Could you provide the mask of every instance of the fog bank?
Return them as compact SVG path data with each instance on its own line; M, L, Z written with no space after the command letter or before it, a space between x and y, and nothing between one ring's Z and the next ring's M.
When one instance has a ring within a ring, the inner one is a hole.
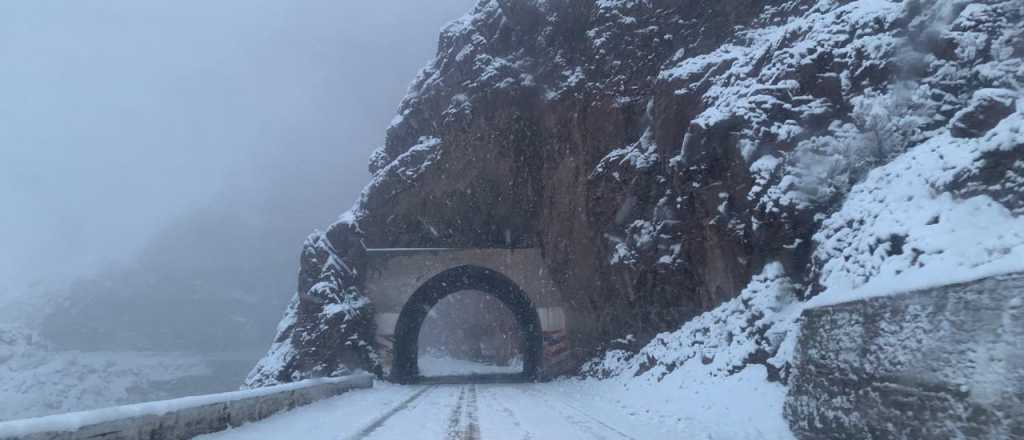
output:
M471 8L472 0L343 2L316 0L298 2L252 1L217 1L140 2L132 0L76 2L42 0L0 3L0 54L5 64L0 74L0 192L0 302L50 291L80 276L131 263L145 243L161 229L203 206L242 204L263 213L280 227L269 228L298 248L305 233L349 205L367 178L366 155L382 141L383 131L417 69L433 55L440 26ZM280 200L292 200L292 210L274 209ZM332 202L313 207L318 199Z

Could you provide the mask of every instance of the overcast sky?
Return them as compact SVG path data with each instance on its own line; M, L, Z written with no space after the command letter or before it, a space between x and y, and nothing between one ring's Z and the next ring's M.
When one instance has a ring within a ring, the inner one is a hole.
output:
M383 132L414 74L434 55L439 27L472 8L473 0L216 0L143 1L139 0L11 0L0 3L0 301L35 283L55 284L120 259L130 259L148 237L181 213L225 194L253 191L320 191L327 200L336 200L337 214L348 207L367 179L366 156L382 142ZM328 185L304 175L338 176ZM301 231L321 225L301 225Z

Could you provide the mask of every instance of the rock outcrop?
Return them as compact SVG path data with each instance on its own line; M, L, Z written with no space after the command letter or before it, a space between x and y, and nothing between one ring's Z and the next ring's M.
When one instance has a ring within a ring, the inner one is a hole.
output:
M374 328L372 304L357 290L359 272L352 266L352 259L362 250L361 233L351 222L340 221L324 233L317 231L306 240L301 256L298 289L278 327L278 333L268 353L250 373L245 382L245 387L255 388L319 377L343 376L361 370L380 374L380 369L376 353L372 347Z

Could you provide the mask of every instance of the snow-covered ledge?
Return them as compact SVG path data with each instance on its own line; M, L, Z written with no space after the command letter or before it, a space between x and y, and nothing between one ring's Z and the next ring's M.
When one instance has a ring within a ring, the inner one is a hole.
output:
M794 433L801 439L861 439L868 438L911 439L936 438L1024 439L1024 273L1014 273L963 283L812 308L804 312L785 411Z
M0 422L0 440L73 440L77 439L132 440L140 439L155 440L180 440L223 430L269 417L277 413L356 389L373 387L373 376L367 373L339 378L315 379L289 384L235 392L190 397L28 419Z

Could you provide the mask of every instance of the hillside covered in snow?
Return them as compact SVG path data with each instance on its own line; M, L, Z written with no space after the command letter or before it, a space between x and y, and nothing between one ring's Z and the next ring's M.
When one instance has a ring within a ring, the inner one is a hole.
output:
M213 373L209 364L201 357L194 354L167 352L161 353L96 351L90 352L61 350L35 332L14 326L1 326L0 331L0 421L72 412L151 400L158 400L177 397L189 392L189 381L193 382L192 392L201 392L210 389L217 389L216 385L196 383Z
M580 372L601 383L617 383L644 396L644 383L687 391L692 398L706 397L709 414L728 414L732 386L771 389L764 407L778 413L763 426L779 425L783 396L803 309L1024 270L1024 3L1014 0L773 0L769 1L561 0L482 0L472 12L442 29L437 57L419 72L387 133L387 142L369 159L373 178L355 205L330 227L309 237L303 256L299 288L269 356L252 372L250 386L377 367L371 342L359 323L367 321L373 307L361 298L354 269L345 262L365 247L540 247L573 309L566 312ZM346 362L315 350L345 340Z

